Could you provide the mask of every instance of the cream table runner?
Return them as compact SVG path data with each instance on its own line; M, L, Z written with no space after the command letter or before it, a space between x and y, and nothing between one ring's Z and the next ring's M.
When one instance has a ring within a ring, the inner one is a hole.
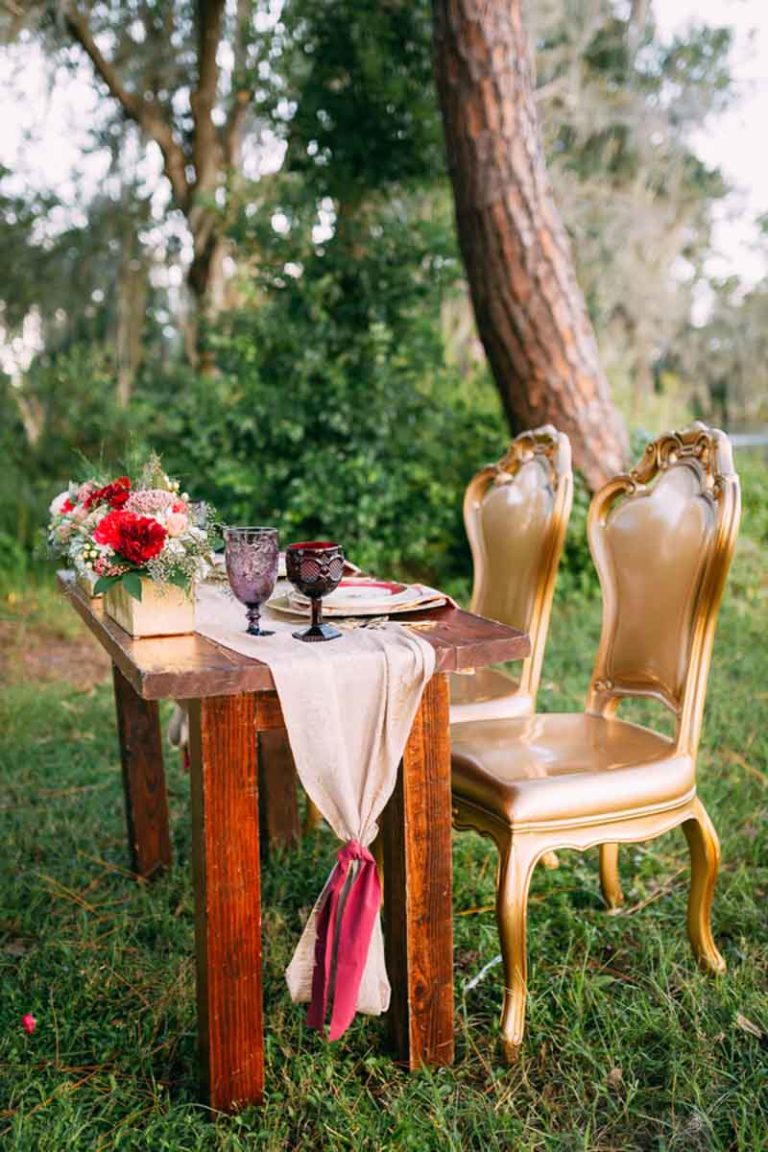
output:
M245 632L245 610L226 588L203 585L198 592L195 631L222 645L270 666L298 773L304 788L345 846L312 912L285 975L293 1001L310 1001L308 1024L323 1031L328 1001L333 997L330 1040L342 1034L357 1011L378 1015L388 1008L390 993L384 958L378 873L368 847L378 832L377 820L394 789L398 768L424 688L435 670L435 651L431 644L394 623L375 629L356 629L329 643L306 644L291 637L300 625L264 610L261 626L275 630L271 637L252 637Z

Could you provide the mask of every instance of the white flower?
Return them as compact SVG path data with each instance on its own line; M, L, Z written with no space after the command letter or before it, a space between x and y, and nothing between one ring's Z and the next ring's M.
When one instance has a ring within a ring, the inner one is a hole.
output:
M68 489L58 494L51 503L49 509L50 516L58 516L63 514L63 506L70 501L70 495Z

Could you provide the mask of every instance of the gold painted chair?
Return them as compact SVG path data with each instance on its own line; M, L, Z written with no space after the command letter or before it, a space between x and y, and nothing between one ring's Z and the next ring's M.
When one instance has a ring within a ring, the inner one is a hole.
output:
M691 864L687 927L694 954L705 969L719 974L726 967L712 939L710 912L719 861L719 841L696 791L696 758L718 607L735 544L740 516L740 494L729 442L723 433L698 424L682 432L666 434L649 445L639 466L609 482L593 499L588 520L589 541L603 591L603 629L584 714L540 714L521 719L480 721L452 728L454 822L492 837L500 853L497 912L505 979L501 1032L507 1059L513 1060L523 1039L526 992L526 920L528 887L534 866L545 853L561 848L584 850L599 845L601 886L607 905L617 908L622 898L617 869L618 844L650 840L681 824L688 842ZM675 733L672 739L616 717L617 707L627 697L658 700L674 714Z
M500 462L481 470L467 486L464 503L464 520L474 562L474 585L470 610L530 633L531 653L523 663L518 681L493 667L451 676L451 723L530 715L534 712L557 572L571 509L573 490L570 445L567 436L548 425L517 436Z

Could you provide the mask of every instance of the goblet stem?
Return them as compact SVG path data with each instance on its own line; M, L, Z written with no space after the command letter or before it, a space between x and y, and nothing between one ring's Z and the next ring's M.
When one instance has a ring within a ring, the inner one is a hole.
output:
M262 631L260 627L261 605L257 603L247 604L247 614L248 624L247 633L251 635L258 636L271 635L272 633Z
M311 599L311 622L313 628L319 627L323 623L322 608L322 598L317 597Z

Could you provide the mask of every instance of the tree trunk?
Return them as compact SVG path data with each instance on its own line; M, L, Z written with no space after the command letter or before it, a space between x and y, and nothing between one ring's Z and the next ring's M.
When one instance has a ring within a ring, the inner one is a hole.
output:
M131 253L124 259L118 275L117 290L117 328L116 333L117 383L117 395L119 406L129 408L135 378L142 361L144 332L149 283L147 266L141 252Z
M456 209L457 228L479 332L513 433L549 421L571 437L575 463L593 490L626 464L626 432L612 401L600 364L595 336L576 280L567 237L555 205L544 162L534 100L532 70L523 24L521 0L433 0L435 27L435 65Z
M224 258L226 254L226 241L212 229L205 237L194 236L195 250L188 276L188 285L194 306L195 354L193 362L203 375L213 375L216 370L215 354L210 342L210 333L217 317L224 305L225 280L224 275Z

